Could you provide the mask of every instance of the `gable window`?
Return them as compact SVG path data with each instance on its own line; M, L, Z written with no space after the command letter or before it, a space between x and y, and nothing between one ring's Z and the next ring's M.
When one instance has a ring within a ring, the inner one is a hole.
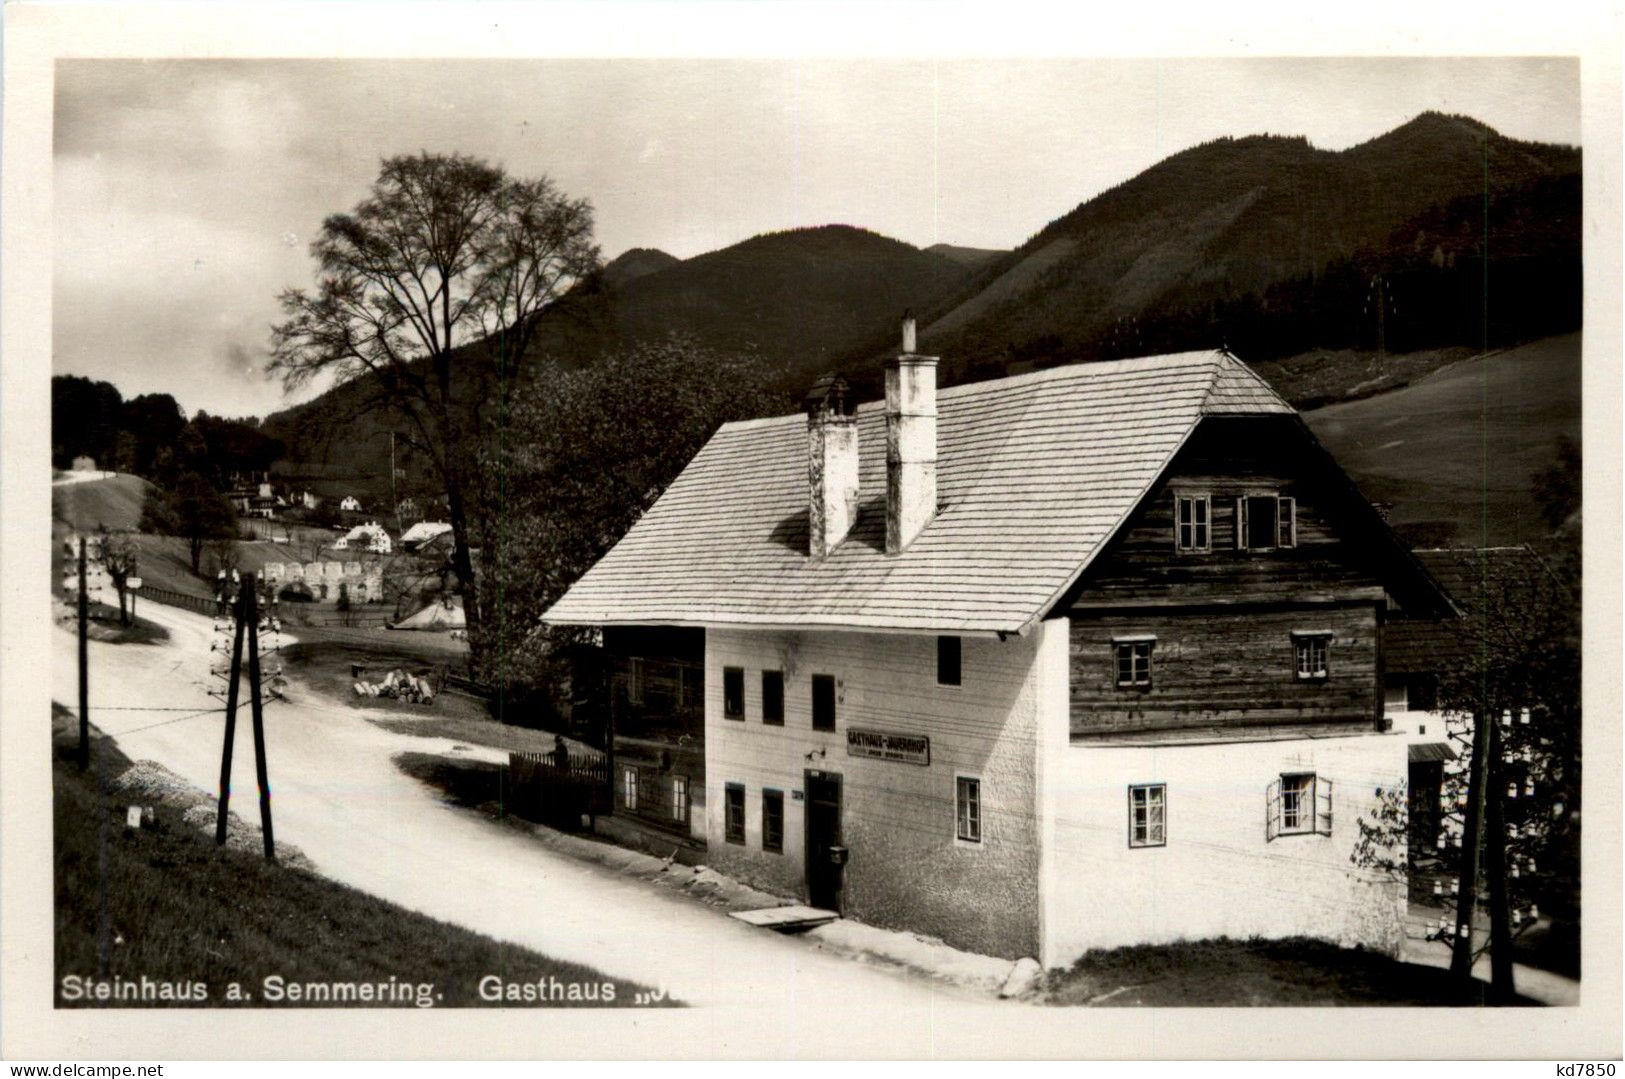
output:
M961 638L957 636L937 636L937 682L941 685L957 686L961 684L961 671L962 645Z
M623 805L629 810L636 810L638 803L638 771L634 768L624 768L622 775L622 797Z
M744 672L742 668L726 667L723 672L724 719L743 720L745 716L744 691Z
M671 814L674 821L685 824L689 821L690 811L689 781L687 776L676 775L672 777L671 788Z
M761 684L762 694L762 722L767 725L783 725L783 672L776 670L763 670Z
M783 795L780 790L764 789L762 796L762 846L764 851L783 853Z
M1263 550L1296 546L1295 498L1272 495L1250 495L1238 499L1236 504L1237 522L1237 545L1240 549Z
M724 829L726 842L741 845L745 842L745 789L742 784L728 783L725 787L725 810Z
M1136 637L1132 638L1114 638L1115 666L1115 681L1117 686L1123 688L1141 687L1148 688L1151 684L1151 654L1155 641L1154 637Z
M957 839L964 842L979 843L982 837L981 818L980 783L978 778L966 776L956 776L956 833Z
M1176 544L1178 551L1205 552L1211 550L1210 529L1211 508L1209 496L1204 495L1179 495L1176 499Z
M1129 786L1129 847L1154 847L1166 845L1166 784L1142 784Z
M1332 781L1313 773L1283 773L1278 779L1270 783L1267 792L1266 840L1272 840L1282 835L1301 834L1332 835Z
M1328 631L1305 631L1292 633L1295 652L1296 678L1301 681L1325 681L1329 676L1329 645L1333 635Z
M816 731L826 731L833 732L836 728L836 690L834 676L826 674L814 674L811 678L812 700L812 728Z

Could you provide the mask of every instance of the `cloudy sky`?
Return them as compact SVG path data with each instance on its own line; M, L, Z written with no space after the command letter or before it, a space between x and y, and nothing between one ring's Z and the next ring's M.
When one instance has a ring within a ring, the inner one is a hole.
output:
M1516 138L1579 143L1578 65L1566 60L1263 60L1164 61L164 61L70 60L56 63L54 370L112 380L125 395L170 391L187 410L260 415L289 403L261 370L278 290L312 282L308 243L324 215L361 200L383 156L428 149L486 156L520 175L550 174L567 193L592 200L606 258L638 245L689 257L771 230L836 222L858 225L913 243L1011 247L1089 197L1180 149L1219 135L1304 134L1317 146L1337 150L1380 134L1428 108L1469 114Z

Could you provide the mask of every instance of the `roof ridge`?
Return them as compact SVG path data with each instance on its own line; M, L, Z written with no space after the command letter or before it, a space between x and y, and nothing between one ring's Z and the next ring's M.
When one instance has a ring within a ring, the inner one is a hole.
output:
M1243 361L1224 348L1211 351L1213 362L1212 380L1201 407L1203 415L1230 411L1218 406L1224 403L1218 399L1223 381L1227 378L1245 383L1245 387L1232 384L1226 387L1224 393L1235 393L1244 390L1254 393L1262 392L1267 402L1286 412L1296 414L1297 410L1288 402L1261 376ZM1258 411L1254 408L1245 411Z

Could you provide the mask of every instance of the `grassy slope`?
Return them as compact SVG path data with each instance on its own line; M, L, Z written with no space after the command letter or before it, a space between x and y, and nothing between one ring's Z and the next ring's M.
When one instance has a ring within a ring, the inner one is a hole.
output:
M610 979L588 968L556 960L420 915L306 872L269 865L255 855L216 847L206 835L182 823L173 807L158 806L156 827L128 833L123 826L124 805L106 795L101 778L117 775L131 764L108 738L95 743L93 771L82 775L68 760L70 740L62 738L54 767L56 936L55 955L58 975L209 983L211 1004L222 1004L226 985L234 980L258 995L260 979L276 973L288 981L431 981L444 996L439 1006L479 1006L477 980L490 973L516 983L551 978L595 985ZM630 1004L637 985L616 980L616 1004Z
M1348 950L1314 940L1240 941L1223 939L1170 945L1129 947L1091 954L1078 961L1069 971L1049 976L1044 989L1046 1002L1063 1005L1164 1006L1467 1006L1483 1004L1484 983L1456 984L1445 970L1394 961L1373 953Z
M1466 545L1502 545L1534 540L1547 532L1529 492L1531 474L1555 461L1555 438L1561 434L1578 439L1580 431L1580 335L1572 334L1538 341L1483 358L1457 363L1400 390L1304 413L1305 421L1372 500L1392 504L1391 521L1401 528L1440 521L1455 529L1449 542Z
M138 527L146 493L153 486L141 477L119 474L107 479L55 485L52 489L53 520L73 529L93 531L101 524L112 530L132 530Z

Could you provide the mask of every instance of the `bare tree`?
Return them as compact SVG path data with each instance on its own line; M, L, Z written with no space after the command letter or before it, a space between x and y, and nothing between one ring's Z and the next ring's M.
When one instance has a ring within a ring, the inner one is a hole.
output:
M484 400L506 410L510 381L529 350L538 313L599 265L590 204L564 197L547 178L513 179L500 167L469 156L422 153L385 159L369 196L350 212L328 216L310 250L320 267L315 290L287 289L280 298L286 319L274 328L271 367L291 387L324 375L369 379L374 403L402 414L412 428L408 443L427 457L444 485L455 543L453 559L471 626L478 622L466 503L474 454L467 426L478 425ZM485 382L481 367L497 374L494 394L470 392L473 384Z

